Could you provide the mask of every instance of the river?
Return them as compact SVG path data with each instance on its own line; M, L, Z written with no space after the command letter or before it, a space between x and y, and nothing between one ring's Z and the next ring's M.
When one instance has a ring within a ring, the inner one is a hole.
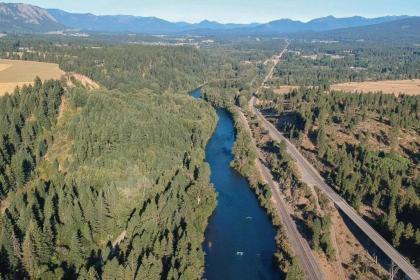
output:
M235 130L233 120L229 112L223 109L216 109L219 120L215 131L206 148L206 159L211 169L211 181L218 194L218 202L215 211L210 219L206 232L204 248L206 254L205 261L205 273L204 278L211 280L246 279L280 279L280 272L274 260L275 244L275 230L266 213L260 206L256 197L245 178L229 166L233 158L232 149L235 139ZM192 94L196 98L200 98L201 93L198 89Z

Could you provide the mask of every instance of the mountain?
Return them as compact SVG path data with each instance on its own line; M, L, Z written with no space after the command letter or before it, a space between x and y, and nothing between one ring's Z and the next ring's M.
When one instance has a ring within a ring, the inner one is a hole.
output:
M48 9L47 11L57 20L64 25L73 28L89 31L125 32L152 34L173 34L187 32L191 30L207 29L218 30L223 30L239 28L245 26L255 26L255 24L248 25L234 24L223 24L216 22L205 20L196 24L191 24L183 22L171 22L154 17L146 17L123 15L113 15L97 16L89 13L85 14L71 13L56 9Z
M36 32L45 32L52 31L61 30L65 27L60 23L44 9L35 6L24 4L4 3L0 3L0 32L27 32L31 33Z
M125 15L109 15L99 16L89 13L82 14L78 13L72 13L57 9L43 9L32 5L24 4L0 3L0 32L36 33L63 30L69 28L87 31L110 32L120 33L125 32L148 34L160 34L164 35L179 34L211 35L218 36L246 36L250 35L261 36L268 36L297 33L330 31L337 29L376 25L377 24L397 22L409 18L405 16L389 16L369 19L361 17L336 18L332 16L315 19L308 22L304 22L287 19L282 19L261 24L222 24L217 22L205 20L199 23L171 22L155 17L145 17Z
M337 18L333 16L326 17L315 19L308 22L295 21L288 19L275 20L265 24L262 24L249 30L244 30L256 35L259 34L271 35L313 31L313 32L334 30L336 29L356 27L396 21L408 18L408 16L389 16L374 18L366 18L358 16L343 18Z
M296 35L298 34L292 35L300 38L324 40L339 40L343 41L347 40L356 41L356 40L363 41L382 41L386 42L397 41L410 41L417 40L420 44L420 17L411 17L398 20L365 26L361 26L349 28L336 29L334 30L319 32L313 32Z
M329 16L323 18L315 19L310 21L306 24L308 29L312 31L321 31L338 29L362 26L366 26L394 21L404 19L409 17L407 16L390 16L374 18L366 18L358 16L343 18L337 18L333 16Z
M331 16L323 18L315 19L306 23L287 19L278 20L263 24L222 24L217 22L205 20L196 24L191 24L183 22L171 22L153 17L146 17L119 15L109 16L98 16L91 14L83 14L71 13L56 9L49 9L48 12L59 22L68 27L91 31L128 32L151 34L164 34L191 33L200 35L217 34L217 30L223 33L254 34L279 34L310 31L322 31L340 28L360 26L392 21L407 18L406 16L395 17L391 16L369 19L361 17L337 18Z
M55 19L64 25L73 28L89 31L125 32L148 33L174 33L182 31L188 24L186 23L174 23L153 17L140 17L123 15L109 16L97 16L90 13L83 14L71 13L57 9L48 9L48 13L52 15Z

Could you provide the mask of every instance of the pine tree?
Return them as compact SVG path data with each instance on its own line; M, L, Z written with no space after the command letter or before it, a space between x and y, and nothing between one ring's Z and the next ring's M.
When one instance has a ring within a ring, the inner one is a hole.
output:
M296 257L295 256L292 260L291 266L289 268L286 275L286 280L304 280L305 278L304 272L303 271L299 264L299 263Z
M101 275L103 280L109 280L120 279L124 279L124 274L122 266L121 267L117 259L118 258L113 258L112 260L107 262L104 266L102 275Z
M391 205L390 208L387 218L387 226L390 231L393 231L397 223L396 212L395 206L393 205Z
M312 246L315 250L319 250L320 241L321 231L321 223L319 219L320 218L315 218L313 222L312 229Z
M25 235L25 237L22 246L22 251L23 263L27 272L28 272L29 276L33 278L37 278L38 272L38 266L36 258L36 250L32 240L30 231L33 226L32 222Z
M404 223L399 221L395 229L393 238L392 242L394 247L398 247L400 244L400 240L402 235L404 231Z
M77 268L81 266L84 262L84 256L82 250L82 246L77 232L74 232L71 236L70 244L69 249L70 247L69 260L70 258L72 264L74 264Z
M411 223L408 223L405 230L404 234L404 238L407 240L409 240L414 237L414 229Z
M323 158L328 149L327 138L325 131L323 127L320 127L318 131L317 137L318 151L318 156L321 158Z
M416 245L420 245L420 229L417 229L415 233L415 243Z

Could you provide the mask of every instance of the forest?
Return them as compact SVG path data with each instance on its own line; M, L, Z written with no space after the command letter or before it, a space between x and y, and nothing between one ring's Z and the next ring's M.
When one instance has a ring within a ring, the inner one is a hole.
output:
M361 82L369 80L388 80L415 79L419 78L420 60L420 48L412 44L405 44L391 43L387 45L365 42L341 42L337 41L325 42L317 42L297 40L292 43L281 64L280 63L276 69L272 83L282 85L319 86L328 89L330 84L338 82Z
M101 38L97 36L88 40L69 41L57 38L46 38L28 39L12 37L8 39L1 39L0 50L0 58L30 60L57 63L63 71L80 73L90 78L110 90L117 89L126 92L146 88L158 94L165 93L177 93L184 94L203 84L225 81L225 80L238 83L237 80L252 78L256 70L261 72L265 66L263 63L266 58L272 55L284 44L283 40L268 40L261 42L255 42L247 40L220 42L211 47L204 47L200 49L189 46L164 46L130 45L118 42L119 36L110 36L110 43L104 43Z
M2 121L5 157L0 166L6 175L1 185L2 228L0 241L2 260L0 275L4 278L94 278L105 279L126 278L197 279L204 271L203 233L216 203L216 195L209 182L209 168L204 161L204 148L216 125L216 115L209 103L195 101L184 94L201 84L242 87L241 92L251 94L255 75L263 76L265 69L263 62L277 47L268 45L265 53L257 49L265 44L255 44L245 47L240 43L222 44L213 49L198 50L191 47L169 47L113 45L102 44L99 48L92 41L49 43L45 40L13 40L2 45L1 56L8 58L54 62L67 71L81 73L100 83L103 89L92 92L80 87L72 88L66 86L64 80L43 83L38 79L33 87L25 87L0 99L6 109ZM38 123L40 103L46 108L49 123ZM283 248L287 261L297 265L290 252ZM11 184L21 168L22 181L15 185ZM47 86L51 83L57 87L58 96ZM27 142L26 130L35 132ZM15 97L32 100L28 105ZM278 236L278 244L284 244L284 236ZM45 95L46 100L37 98Z
M198 103L189 97L178 95L157 95L144 91L125 93L114 91L89 92L81 88L65 89L59 81L42 82L37 80L34 86L26 87L0 99L2 108L1 115L0 185L1 189L0 275L5 279L24 278L90 278L112 279L121 278L144 279L160 275L164 278L177 278L182 275L188 278L195 278L202 273L204 260L202 248L203 234L208 218L214 209L216 196L209 182L209 168L204 161L204 147L216 125L216 117L211 107L204 102ZM58 109L62 100L66 105L64 109Z

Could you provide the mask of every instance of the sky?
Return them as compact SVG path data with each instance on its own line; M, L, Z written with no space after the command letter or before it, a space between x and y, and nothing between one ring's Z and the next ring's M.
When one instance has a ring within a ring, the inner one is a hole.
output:
M232 22L237 23L266 22L277 19L284 18L306 21L315 18L331 15L342 17L358 15L368 17L375 17L389 15L407 15L420 16L420 0L16 0L4 0L8 2L21 2L35 5L45 8L57 8L72 12L88 12L100 15L112 15L119 14L143 16L154 16L172 21L198 22L205 19L217 21L224 23Z

